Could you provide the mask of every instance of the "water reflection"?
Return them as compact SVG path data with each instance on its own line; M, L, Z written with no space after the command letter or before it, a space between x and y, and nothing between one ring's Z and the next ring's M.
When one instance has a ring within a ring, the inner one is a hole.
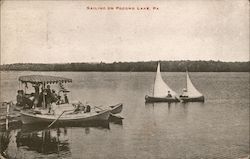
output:
M35 124L23 125L21 129L17 132L16 139L16 145L18 148L22 147L28 150L35 151L41 154L56 154L65 156L65 154L70 155L71 155L70 148L68 140L69 140L70 136L68 136L68 130L72 129L73 128L79 128L84 129L85 135L87 135L91 133L90 128L93 127L97 129L110 129L109 124L109 122L93 122L91 123L84 124L80 123L72 123L69 125L58 125L60 124L55 125L49 129L46 129L47 125L43 124Z
M10 142L10 136L11 138L10 133L11 132L7 131L5 132L0 132L0 150L1 156L6 157L4 158L8 158L7 154L5 152Z
M180 103L183 107L184 106L188 107L189 105L196 106L203 106L206 104L203 102L182 102Z
M110 116L109 121L114 124L121 125L122 127L123 123L123 118L119 116L112 116L114 115Z
M188 113L188 109L189 103L182 103L180 104L183 109L185 115L189 114Z
M168 103L168 113L171 113L171 105L172 104Z
M183 110L185 114L188 114L188 110L190 105L192 106L192 109L196 107L200 107L204 106L204 103L200 102L186 103L181 103L183 102L177 103L172 103L167 102L163 103L145 103L145 108L150 109L154 109L152 110L156 109L160 110L164 109L169 111L167 112L170 113L172 112L172 109L181 110Z
M60 134L61 132L59 128L58 129L52 130L45 130L36 132L28 133L24 133L21 131L18 132L16 138L16 143L18 148L22 146L26 146L28 150L36 151L36 152L44 154L59 153L60 151L64 152L68 152L70 151L69 146L69 144L65 138L60 138Z
M154 109L154 103L145 103L145 108L148 109Z
M77 122L75 123L59 123L55 124L49 129L47 130L54 130L52 129L62 128L66 129L74 127L83 128L95 127L97 129L110 129L109 122L107 121L92 121L94 122L82 123ZM30 132L39 131L47 129L48 124L44 123L41 123L37 124L28 124L22 125L21 130L23 132Z
M170 112L171 114L171 107L178 105L176 103L166 102L159 102L157 103L145 103L145 107L148 109L152 108L154 111L155 107L157 110L157 106L158 108L161 107L159 108L166 107L167 109L169 114Z

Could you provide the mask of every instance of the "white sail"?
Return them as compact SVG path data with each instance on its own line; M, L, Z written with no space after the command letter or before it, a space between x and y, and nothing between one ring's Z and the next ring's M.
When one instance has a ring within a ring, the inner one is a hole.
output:
M155 81L154 88L154 92L153 96L156 97L166 97L168 94L168 90L172 96L175 97L177 96L176 92L175 92L171 89L170 88L163 80L160 72L160 63L158 63L156 76Z
M189 75L187 71L186 76L187 74L187 80L186 78L187 82L187 96L190 97L199 97L203 96L194 86L191 81Z

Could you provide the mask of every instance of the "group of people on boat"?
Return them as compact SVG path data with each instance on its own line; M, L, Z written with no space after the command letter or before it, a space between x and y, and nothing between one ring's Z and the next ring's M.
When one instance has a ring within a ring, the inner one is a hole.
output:
M91 112L91 106L89 105L84 105L81 103L76 103L78 104L73 104L74 108L75 106L74 112L82 112L86 113Z
M50 85L47 85L46 89L42 88L40 92L39 85L33 85L35 92L28 94L27 94L22 90L18 90L17 93L17 106L22 107L25 109L29 109L33 107L40 107L45 106L45 108L49 108L50 109L52 103L54 103L58 105L61 104L65 103L69 103L69 101L66 93L64 93L64 99L61 99L61 97L59 94L61 92L58 92L58 95L53 88L51 91Z
M25 108L29 107L27 108L31 108L33 105L33 101L30 99L31 95L25 94L23 90L18 90L17 93L17 104L15 105L20 106Z

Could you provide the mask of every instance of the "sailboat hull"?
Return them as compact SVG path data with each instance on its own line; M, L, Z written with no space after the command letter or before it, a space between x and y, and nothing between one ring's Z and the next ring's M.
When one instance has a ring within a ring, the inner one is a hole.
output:
M166 97L162 98L158 97L147 96L146 94L145 98L145 102L147 103L162 102L180 102L180 100L176 98L170 97Z
M181 101L185 103L188 102L204 102L205 100L204 96L199 96L201 97L180 97Z

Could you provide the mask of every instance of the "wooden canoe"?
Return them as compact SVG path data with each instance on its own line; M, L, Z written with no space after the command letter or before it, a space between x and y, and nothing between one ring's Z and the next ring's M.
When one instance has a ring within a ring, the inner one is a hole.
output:
M123 108L123 104L121 103L111 106L109 106L110 108L110 110L112 114L116 114L121 113L121 112Z

